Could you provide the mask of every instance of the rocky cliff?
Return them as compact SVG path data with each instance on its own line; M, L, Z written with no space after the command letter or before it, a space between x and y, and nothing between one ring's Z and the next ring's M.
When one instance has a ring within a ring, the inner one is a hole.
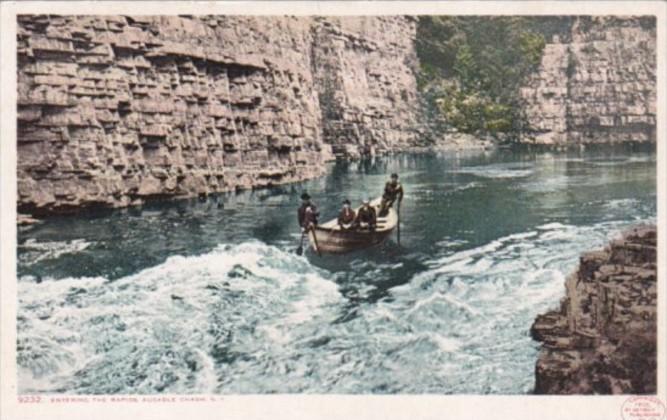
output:
M38 214L67 211L89 206L119 207L139 203L148 198L197 195L298 181L323 174L325 162L335 155L356 156L404 148L419 141L411 128L417 116L414 39L417 21L404 17L357 17L343 18L208 16L47 16L25 15L18 18L18 210Z
M335 154L350 156L372 155L386 150L399 151L420 143L415 130L417 118L415 111L418 99L415 75L418 65L414 41L416 33L416 20L412 18L344 18L320 18L321 25L314 26L313 70L323 115L322 123L323 135Z
M531 330L532 337L543 343L535 370L536 380L535 392L541 394L636 394L655 393L657 377L656 342L657 336L656 226L641 226L622 233L622 237L613 241L603 250L586 253L581 258L579 269L566 279L566 296L561 302L560 309L538 316Z
M655 19L651 17L578 17L573 20L569 33L555 36L545 47L539 71L532 76L521 90L528 125L521 142L543 144L613 143L630 141L637 142L656 142L656 36Z

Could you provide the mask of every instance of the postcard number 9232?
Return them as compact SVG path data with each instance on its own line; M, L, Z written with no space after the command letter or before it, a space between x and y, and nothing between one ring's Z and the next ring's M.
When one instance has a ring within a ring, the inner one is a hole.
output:
M18 396L18 403L40 403L41 401L41 396L35 395L28 395L26 396Z

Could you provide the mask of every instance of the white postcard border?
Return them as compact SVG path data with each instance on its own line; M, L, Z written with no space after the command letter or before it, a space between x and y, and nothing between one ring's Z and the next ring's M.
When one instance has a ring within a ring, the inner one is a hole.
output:
M208 402L183 402L180 395L172 395L178 402L119 402L19 403L17 399L16 342L16 314L17 306L16 271L16 15L33 13L70 14L120 14L124 15L173 14L336 15L450 14L559 15L632 15L649 14L657 16L658 90L657 103L658 183L658 312L659 316L658 397L667 405L666 325L667 285L667 240L665 226L667 219L667 167L665 74L666 3L655 1L556 1L542 2L538 1L376 2L151 2L2 2L0 53L1 79L0 114L0 227L2 234L0 245L0 331L2 338L0 349L1 395L0 418L13 420L34 419L183 419L193 415L198 419L312 419L317 418L376 419L396 418L417 419L534 419L621 419L621 406L628 396L460 396L410 395L391 396L375 395L225 395L203 396Z

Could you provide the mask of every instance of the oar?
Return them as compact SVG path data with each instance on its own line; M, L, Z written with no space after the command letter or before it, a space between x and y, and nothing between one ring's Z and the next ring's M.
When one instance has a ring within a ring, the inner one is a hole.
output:
M299 246L296 250L296 254L299 255L299 256L303 254L303 242L305 234L306 233L302 231L300 241Z
M397 206L397 242L400 247L400 203L401 205L400 200Z
M310 232L312 232L314 243L315 250L320 257L322 256L320 251L316 235L316 231L315 227L311 227L310 230Z

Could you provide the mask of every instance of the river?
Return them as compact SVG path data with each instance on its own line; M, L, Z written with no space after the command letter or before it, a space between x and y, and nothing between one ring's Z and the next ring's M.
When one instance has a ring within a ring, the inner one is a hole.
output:
M524 394L532 391L538 346L528 335L534 316L556 306L564 293L564 278L576 268L580 253L603 245L627 225L656 220L656 153L609 150L568 153L499 150L479 153L408 154L332 165L326 177L294 185L230 194L203 202L197 199L154 203L135 208L48 218L42 224L18 229L18 340L19 392L24 393L129 394L174 393L373 393ZM334 216L344 197L357 204L364 195L377 196L391 171L399 173L406 192L401 211L401 244L393 238L379 247L342 256L295 255L299 237L295 214L301 192L307 190L322 211L322 221Z

